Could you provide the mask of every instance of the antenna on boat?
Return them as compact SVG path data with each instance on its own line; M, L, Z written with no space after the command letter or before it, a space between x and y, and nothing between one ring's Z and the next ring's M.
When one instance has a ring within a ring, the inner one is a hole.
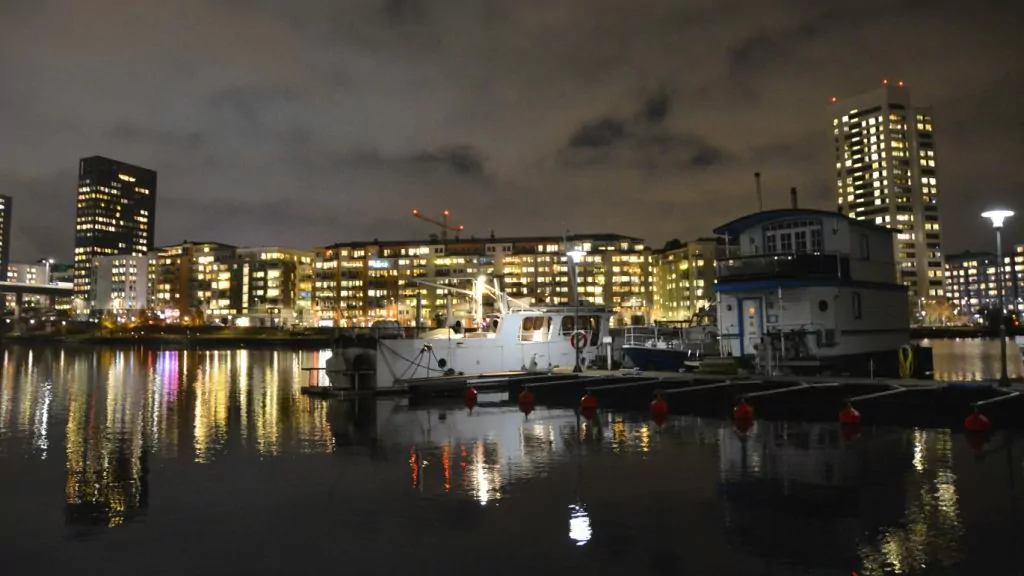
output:
M761 176L760 172L755 172L754 175L755 180L756 194L758 205L758 210L763 212L763 200L761 184Z

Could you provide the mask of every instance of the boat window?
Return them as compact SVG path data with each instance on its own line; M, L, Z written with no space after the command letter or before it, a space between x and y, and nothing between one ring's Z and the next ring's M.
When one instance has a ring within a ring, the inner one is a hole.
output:
M822 230L819 226L818 228L811 228L811 252L821 252L823 249L823 237Z
M785 253L789 253L793 252L793 241L791 232L786 232L781 234L781 252Z
M535 317L524 317L519 334L519 341L524 342L544 342L549 340L550 317L540 316Z
M570 334L574 331L574 316L563 316L561 323L561 334L566 336Z
M798 253L804 253L808 251L807 238L807 230L798 230L794 232L795 246L795 251Z
M597 346L600 342L602 336L601 331L602 320L600 315L581 315L579 318L579 329L588 333L588 346ZM574 332L574 316L563 316L561 323L561 335L568 336Z
M587 328L590 333L590 340L589 345L592 347L596 347L600 342L602 337L601 332L601 316L588 316L589 323L589 327Z
M763 227L765 250L765 254L782 253L793 253L820 252L823 246L822 225L821 220L786 220L786 221L769 224Z

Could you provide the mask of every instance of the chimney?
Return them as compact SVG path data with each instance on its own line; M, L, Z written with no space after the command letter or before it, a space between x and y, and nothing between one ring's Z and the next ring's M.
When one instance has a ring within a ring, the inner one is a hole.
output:
M759 211L763 211L763 201L760 177L761 176L760 172L755 172L754 175L755 179L756 191L758 206Z
M791 205L792 209L799 209L798 202L797 189L793 186L790 191Z

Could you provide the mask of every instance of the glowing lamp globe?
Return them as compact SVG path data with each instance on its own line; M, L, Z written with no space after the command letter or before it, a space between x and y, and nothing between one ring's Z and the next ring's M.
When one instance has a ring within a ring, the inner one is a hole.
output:
M992 210L981 213L981 216L990 220L991 220L994 228L1002 228L1004 221L1008 218L1014 216L1014 212L1009 210Z

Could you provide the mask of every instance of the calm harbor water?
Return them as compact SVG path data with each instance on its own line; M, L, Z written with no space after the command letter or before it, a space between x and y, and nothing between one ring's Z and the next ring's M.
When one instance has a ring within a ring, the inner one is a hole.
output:
M326 353L280 351L168 351L137 349L8 348L0 351L0 574L228 574L397 573L520 574L580 572L590 574L1024 574L1024 436L998 433L980 453L958 431L870 428L846 442L834 425L762 422L743 437L728 422L675 416L660 430L640 415L602 412L596 423L580 422L572 411L538 409L527 418L496 396L483 395L472 414L458 403L411 407L404 399L350 402L309 399L299 394L303 366L322 365ZM992 369L987 364L960 370L967 376Z

